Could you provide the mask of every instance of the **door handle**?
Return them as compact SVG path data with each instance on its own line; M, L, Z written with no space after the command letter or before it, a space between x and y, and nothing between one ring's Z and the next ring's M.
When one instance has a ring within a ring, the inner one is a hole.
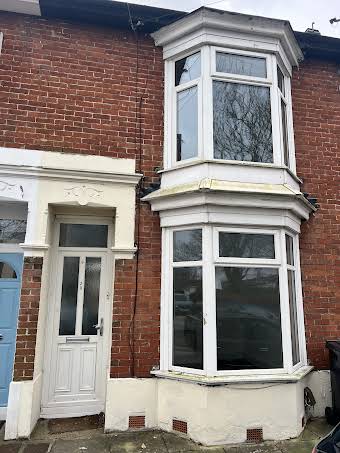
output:
M99 331L100 336L103 336L103 326L104 322L103 318L101 318L99 323L92 326L98 331Z

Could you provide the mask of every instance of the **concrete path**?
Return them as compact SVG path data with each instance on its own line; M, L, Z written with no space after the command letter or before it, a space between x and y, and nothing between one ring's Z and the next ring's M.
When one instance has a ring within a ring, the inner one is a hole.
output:
M211 447L209 448L198 445L186 438L175 434L156 431L132 432L105 434L98 429L57 434L50 434L45 421L40 422L32 435L31 439L26 441L4 442L3 437L4 426L0 432L0 453L179 453L190 452L233 453L311 453L316 441L330 431L331 427L322 420L316 420L309 423L299 439L282 442L266 442L262 444L252 445L244 444L236 446Z

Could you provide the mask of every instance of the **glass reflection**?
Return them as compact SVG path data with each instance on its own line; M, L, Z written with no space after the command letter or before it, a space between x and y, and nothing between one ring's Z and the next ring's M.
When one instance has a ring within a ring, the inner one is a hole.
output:
M178 366L196 369L203 369L203 315L202 292L202 269L199 267L191 267L189 268L175 268L173 279L173 292L174 296L173 305L173 365Z
M188 159L196 156L198 149L198 107L197 86L187 89L177 94L177 161Z
M200 52L189 56L177 61L175 64L175 82L176 86L196 79L200 77L201 73L201 59Z
M216 267L216 310L217 332L217 370L264 369L281 368L283 364L281 332L281 323L279 289L279 278L277 269L234 267Z
M257 258L270 259L275 259L274 240L274 235L257 234L233 233L219 232L219 257Z
M76 314L77 306L78 283L79 271L79 257L64 257L63 279L60 315L59 335L74 335L75 333Z
M266 59L262 58L247 56L216 52L216 68L217 72L221 72L226 73L249 76L265 78L267 77L266 63Z
M26 220L8 219L0 219L0 243L13 243L17 244L25 242L26 226Z
M202 258L202 232L201 228L196 230L191 230L175 231L173 239L174 240L173 255L173 262L190 261L200 261Z
M220 159L261 162L273 162L272 128L271 119L270 88L265 87L242 84L213 81L213 97L214 113L213 117L214 131L214 157Z
M82 332L83 335L96 335L97 331L94 326L98 323L98 313L99 301L100 285L101 263L101 258L87 257L85 267L85 275L84 296L83 309Z

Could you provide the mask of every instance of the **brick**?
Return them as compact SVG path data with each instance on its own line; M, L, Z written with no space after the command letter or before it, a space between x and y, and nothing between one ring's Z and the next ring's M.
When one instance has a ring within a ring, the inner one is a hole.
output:
M320 369L329 368L328 353L325 348L325 340L340 338L340 287L339 283L340 255L339 203L340 187L340 94L339 90L340 78L338 67L335 63L320 60L306 59L294 73L292 83L297 172L304 182L302 189L317 198L320 208L302 227L300 242L301 254L301 266L303 286L306 333L308 357L312 365Z

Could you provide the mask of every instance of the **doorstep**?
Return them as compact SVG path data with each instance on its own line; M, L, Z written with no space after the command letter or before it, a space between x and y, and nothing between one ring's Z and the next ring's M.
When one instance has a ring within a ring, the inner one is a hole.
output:
M187 452L234 453L311 453L313 447L318 440L330 431L331 427L321 418L308 423L307 427L299 438L283 442L266 442L262 444L250 445L245 444L229 446L207 447L196 444L189 439L172 433L157 431L134 431L106 434L100 429L95 429L84 431L70 432L58 434L49 434L46 420L39 421L37 427L34 431L30 440L22 441L4 441L0 430L0 453L132 453L183 453Z

